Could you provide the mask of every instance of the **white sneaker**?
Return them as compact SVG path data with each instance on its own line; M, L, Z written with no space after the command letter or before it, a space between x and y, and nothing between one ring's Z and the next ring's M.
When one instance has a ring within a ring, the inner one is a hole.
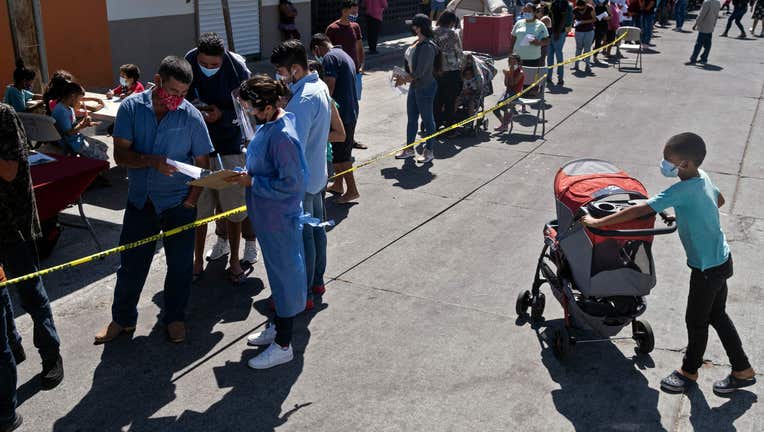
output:
M241 261L251 266L258 261L258 255L257 242L253 240L254 241L245 241L245 245L243 257L242 257Z
M207 261L215 261L220 259L229 254L230 254L230 247L227 239L222 238L218 236L216 242L212 248L207 252L206 257Z
M431 162L434 158L434 154L432 150L425 149L422 154L416 157L415 161L418 163L423 164Z
M414 149L412 148L409 148L402 150L395 154L395 158L398 159L404 159L413 157L416 155Z
M248 366L253 369L266 369L289 362L294 358L293 350L291 345L285 349L273 342L267 349L257 356L249 360Z
M247 338L247 344L249 345L256 346L269 345L274 342L276 335L276 331L274 323L267 323L266 327L263 331L257 332L250 334Z

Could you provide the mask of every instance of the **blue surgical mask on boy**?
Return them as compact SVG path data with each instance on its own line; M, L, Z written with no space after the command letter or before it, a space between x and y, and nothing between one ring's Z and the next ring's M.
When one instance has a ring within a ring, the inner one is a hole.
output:
M678 167L665 159L660 162L660 169L663 176L671 178L678 176Z
M535 16L532 12L524 12L523 14L523 18L526 20L532 20L536 17Z
M200 63L199 66L203 74L207 77L211 77L217 73L220 69L220 67L212 69L204 67Z

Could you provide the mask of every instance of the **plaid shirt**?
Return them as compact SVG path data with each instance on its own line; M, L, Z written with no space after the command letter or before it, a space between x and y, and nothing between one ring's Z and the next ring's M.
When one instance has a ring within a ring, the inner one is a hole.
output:
M28 159L29 145L23 125L13 108L8 105L0 103L0 159L8 161L18 161L18 170L15 179L9 182L0 178L0 244L7 244L31 240L41 237L41 232L33 190Z

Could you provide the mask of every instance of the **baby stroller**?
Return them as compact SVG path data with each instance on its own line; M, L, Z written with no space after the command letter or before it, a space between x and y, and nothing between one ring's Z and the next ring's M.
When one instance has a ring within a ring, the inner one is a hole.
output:
M651 246L654 235L671 234L677 227L669 222L665 214L660 214L667 227L654 228L655 214L633 221L600 229L583 227L577 220L588 213L597 218L618 212L647 198L647 192L641 183L609 162L595 159L581 159L566 163L557 172L554 183L557 218L543 226L544 244L537 265L532 290L521 292L516 300L516 312L523 317L531 307L531 320L536 321L542 317L546 297L539 290L546 282L564 310L564 326L555 330L551 342L554 355L561 360L568 354L572 345L579 341L608 341L630 323L638 353L650 353L654 347L654 335L648 322L636 319L646 310L645 296L649 294L656 282ZM586 339L573 336L572 332L594 334L593 338Z
M490 55L486 54L465 51L465 64L463 70L463 75L466 70L471 71L473 78L465 81L461 92L455 101L456 105L456 117L457 121L462 121L486 109L484 103L486 96L493 94L493 90L492 79L496 76L497 70L494 65L494 60ZM488 118L482 117L463 126L463 134L475 136L478 129L488 130Z

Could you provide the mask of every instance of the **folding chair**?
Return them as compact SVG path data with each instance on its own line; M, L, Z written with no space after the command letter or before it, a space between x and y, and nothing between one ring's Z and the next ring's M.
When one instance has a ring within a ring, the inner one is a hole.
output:
M624 26L617 29L616 39L625 33L626 37L622 41L617 44L616 53L618 70L622 71L620 50L623 43L636 43L636 50L637 56L633 65L628 67L642 72L642 53L643 53L641 41L641 28L629 26ZM629 47L630 50L635 48Z
M55 126L55 121L52 117L40 114L24 113L18 113L18 116L24 126L27 137L32 141L36 142L35 148L40 144L46 142L55 142L61 139L61 136Z
M545 111L546 107L545 98L545 90L546 80L544 77L537 86L537 91L530 90L526 95L530 93L529 97L521 97L516 99L517 103L531 106L536 104L536 121L534 126L533 135L536 135L539 122L542 126L541 138L544 138L545 132ZM524 86L529 86L547 74L549 68L543 67L525 67L524 65L523 70L525 75ZM510 122L509 133L512 133L515 117L529 114L518 114L512 117L512 121Z

